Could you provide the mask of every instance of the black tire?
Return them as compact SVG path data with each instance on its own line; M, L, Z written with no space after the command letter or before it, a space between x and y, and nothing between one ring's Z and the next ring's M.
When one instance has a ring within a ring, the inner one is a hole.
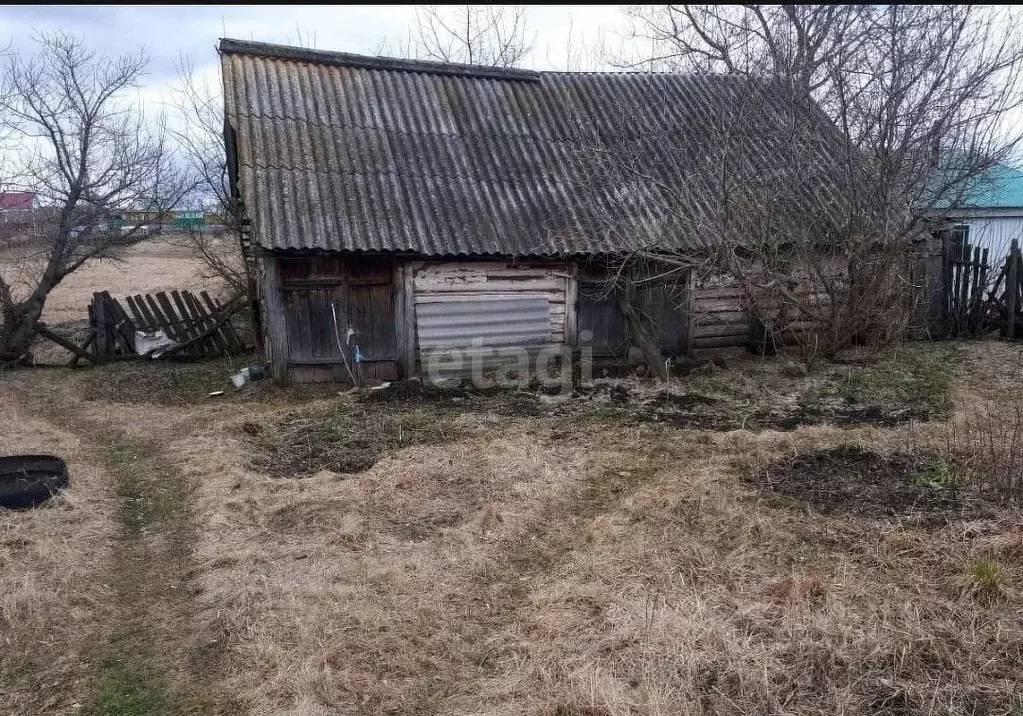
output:
M18 456L0 456L0 507L11 509L21 509L34 507L44 502L67 487L69 483L69 476L65 462L61 458L47 455L20 455Z

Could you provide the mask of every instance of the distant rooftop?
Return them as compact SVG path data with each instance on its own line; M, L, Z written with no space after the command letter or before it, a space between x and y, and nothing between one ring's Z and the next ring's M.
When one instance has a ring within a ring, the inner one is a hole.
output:
M1023 170L1005 165L999 164L994 167L977 180L976 184L959 205L958 208L974 210L981 209L1023 209Z

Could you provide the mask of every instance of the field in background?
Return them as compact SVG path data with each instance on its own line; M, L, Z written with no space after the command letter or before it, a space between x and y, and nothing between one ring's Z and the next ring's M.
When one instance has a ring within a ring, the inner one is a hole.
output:
M0 433L0 450L53 450L70 458L73 489L45 509L0 515L0 642L0 700L14 713L150 714L536 714L542 716L609 716L714 713L1016 714L1021 711L1023 540L1019 511L950 478L950 434L983 412L1011 427L1023 348L994 343L901 346L878 362L827 365L805 377L778 360L751 360L674 379L668 390L630 380L603 380L569 398L528 392L436 392L413 386L339 395L331 385L282 390L262 381L237 392L225 384L234 364L119 364L75 372L29 370L0 374L0 404L14 407L18 430Z
M182 238L170 236L151 240L122 251L117 260L100 260L90 262L67 277L49 296L42 319L52 325L87 319L88 306L94 292L106 290L118 298L131 294L164 291L186 288L195 291L211 288L211 282L202 278L202 266L194 257ZM0 273L11 271L12 262L18 255L15 249L0 253Z

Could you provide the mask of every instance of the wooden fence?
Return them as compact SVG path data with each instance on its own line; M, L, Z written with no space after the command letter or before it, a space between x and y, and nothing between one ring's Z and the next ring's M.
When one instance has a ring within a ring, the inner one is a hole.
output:
M991 269L988 250L966 244L960 256L951 255L946 246L943 282L947 337L954 338L973 337L989 331L1000 330L1005 337L1012 339L1023 336L1023 257L1017 240L1013 240L1009 253L994 280L990 281Z
M985 316L984 305L984 293L987 288L988 260L989 250L967 244L963 248L961 256L950 256L947 249L945 255L943 284L946 319L946 333L948 337L966 337L974 335L979 329Z
M244 304L244 299L236 298L224 304L212 298L204 291L196 295L186 291L129 296L124 301L128 310L107 292L96 292L89 307L89 333L82 345L77 345L40 324L39 333L73 353L72 365L83 359L94 364L140 357L138 332L158 335L160 331L170 341L158 350L160 354L193 357L207 357L242 353L248 349L231 324L231 318Z

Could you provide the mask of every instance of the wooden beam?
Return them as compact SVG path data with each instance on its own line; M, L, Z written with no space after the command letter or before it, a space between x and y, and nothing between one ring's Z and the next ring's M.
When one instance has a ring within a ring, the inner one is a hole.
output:
M91 327L87 338L80 347L83 351L87 350L95 338L96 332ZM68 366L73 367L77 365L82 355L76 352L69 361Z
M269 252L262 254L260 275L263 297L263 319L265 343L265 349L271 368L271 375L276 382L286 384L291 383L290 356L285 313L278 258Z
M570 273L566 280L564 343L570 347L577 347L578 341L578 325L577 312L578 290L578 276L577 265L573 263L570 268Z
M94 346L95 360L90 362L103 364L113 352L110 341L108 321L105 309L105 302L100 292L93 293L92 312L95 334Z
M394 311L397 361L400 377L407 379L415 374L416 363L415 359L416 329L413 281L414 277L414 266L406 262L399 262L394 269Z
M694 335L696 323L696 303L695 272L691 269L687 270L686 289L686 297L685 301L686 311L686 324L685 355L691 357L694 350Z
M50 330L43 323L37 323L36 327L39 334L64 348L76 356L87 360L93 364L97 363L96 358L85 350Z
M1019 278L1018 273L1018 263L1019 247L1017 239L1012 239L1011 248L1006 268L1006 304L1007 336L1010 340L1015 338L1015 328L1017 307L1016 302Z

